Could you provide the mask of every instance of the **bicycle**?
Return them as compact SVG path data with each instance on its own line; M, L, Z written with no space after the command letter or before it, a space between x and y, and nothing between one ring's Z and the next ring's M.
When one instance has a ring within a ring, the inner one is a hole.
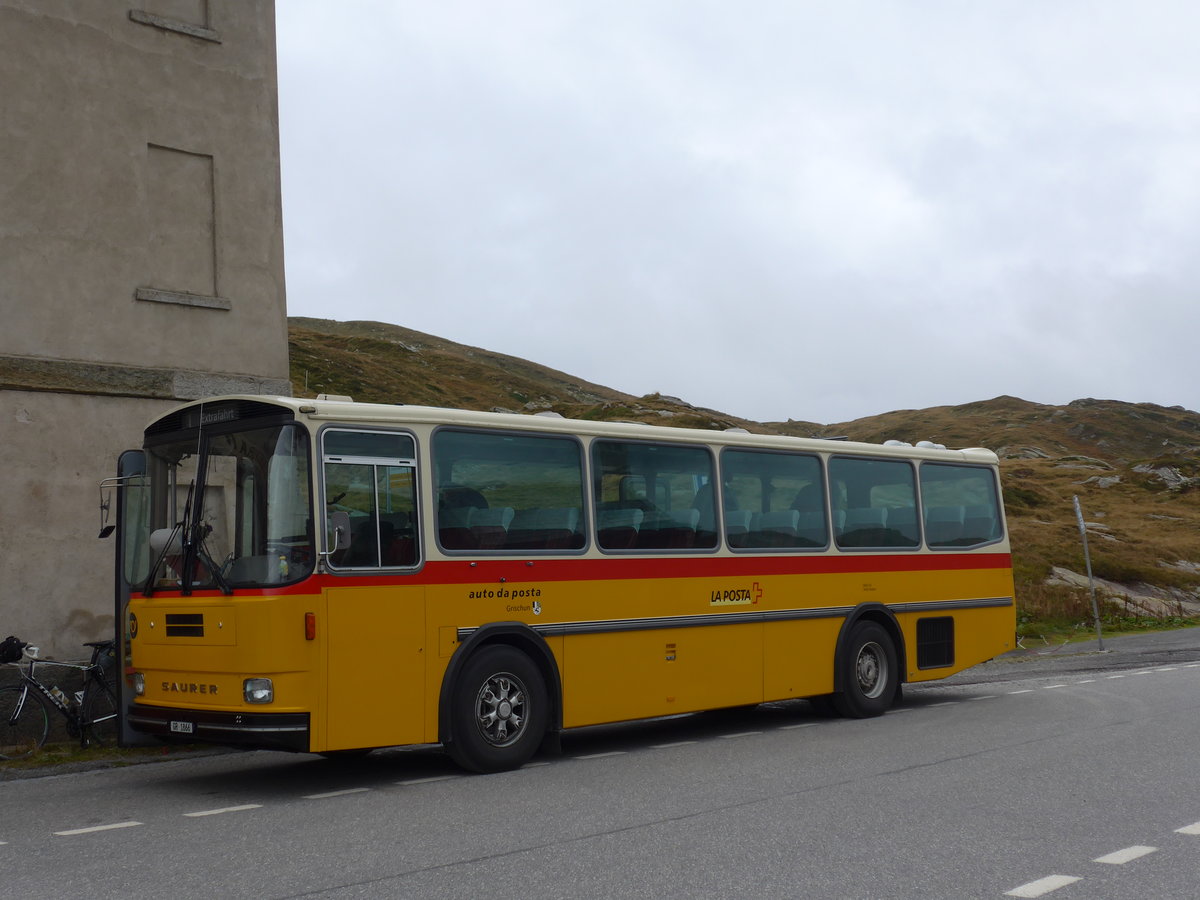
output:
M0 759L12 760L27 757L43 746L48 736L50 720L48 702L66 719L68 735L79 738L81 748L106 746L116 741L118 726L118 705L114 686L106 675L116 667L115 641L88 642L84 645L92 648L91 660L87 665L39 659L37 648L11 636L0 643L0 663L17 663L21 683L0 688ZM83 689L69 696L57 686L48 687L37 677L37 667L49 665L83 672Z

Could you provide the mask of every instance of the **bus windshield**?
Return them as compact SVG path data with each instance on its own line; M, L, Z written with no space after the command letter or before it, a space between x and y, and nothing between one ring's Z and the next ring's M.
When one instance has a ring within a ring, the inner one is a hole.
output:
M194 588L232 590L239 587L259 587L294 582L312 573L315 557L310 494L310 464L307 433L298 425L274 425L237 431L203 432L198 436L146 446L150 501L140 505L148 547L147 574L130 572L130 583L140 584L147 595L157 589L190 591Z

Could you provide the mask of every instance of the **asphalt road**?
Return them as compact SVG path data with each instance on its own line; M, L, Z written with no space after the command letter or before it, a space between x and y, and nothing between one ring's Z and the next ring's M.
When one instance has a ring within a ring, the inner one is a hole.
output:
M909 687L903 707L871 721L819 718L803 702L571 732L562 753L513 773L464 776L435 748L382 751L350 764L276 753L240 753L0 782L0 890L7 896L84 897L493 897L758 897L949 898L1043 896L1053 899L1200 896L1200 792L1195 787L1194 749L1200 744L1200 631L1107 640L1109 652L1013 655L934 685Z

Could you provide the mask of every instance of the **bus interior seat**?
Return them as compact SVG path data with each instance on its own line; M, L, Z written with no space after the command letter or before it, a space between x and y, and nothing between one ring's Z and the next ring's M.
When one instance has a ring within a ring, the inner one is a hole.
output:
M998 537L999 521L993 508L987 505L971 505L964 508L962 540L966 543L981 543L992 540Z
M750 541L750 546L769 547L791 547L796 545L799 512L793 509L757 513L752 519Z
M379 531L377 525L377 517L373 512L352 517L351 532L351 543L337 563L338 566L349 567L375 566L379 564Z
M828 533L825 516L823 510L798 510L798 517L796 531L799 546L812 547L824 547L828 542Z
M404 511L379 514L381 544L380 563L384 566L409 566L416 563L417 559L415 534L410 513Z
M917 524L916 508L909 506L887 508L885 520L887 528L895 534L894 539L902 544L915 543L919 542L919 530Z
M960 506L941 506L928 508L924 517L928 544L945 545L952 544L960 539L963 534L964 507Z
M699 513L695 528L696 532L695 542L696 546L716 546L716 520L715 493L713 483L709 481L703 484L698 488L691 507Z
M881 546L888 546L890 542L885 525L886 511L884 507L858 507L845 510L845 519L840 533L839 542L844 546L860 547Z
M748 539L752 514L749 510L725 509L724 520L727 541L731 547L746 547Z
M476 547L480 549L495 549L505 547L509 528L515 515L513 507L476 508L472 507L469 511L469 529Z
M637 536L645 514L642 510L634 508L605 508L597 511L597 529L600 546L606 549L627 549L636 546Z
M517 510L509 527L505 547L511 549L578 549L583 547L583 533L580 527L580 510L576 507L560 508L537 508Z
M545 536L545 545L547 549L577 549L583 546L583 535L580 525L580 510L574 506L563 508L551 508L539 510L537 525Z
M437 514L439 542L443 548L453 550L474 549L475 545L474 540L470 527L471 514L475 508L470 506L453 506L438 509Z

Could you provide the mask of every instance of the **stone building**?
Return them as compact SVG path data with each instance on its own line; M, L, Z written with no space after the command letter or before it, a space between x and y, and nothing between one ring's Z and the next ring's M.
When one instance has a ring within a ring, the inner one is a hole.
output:
M146 422L179 401L217 392L289 393L280 181L274 6L270 0L131 0L0 0L0 436L0 637L13 632L59 656L78 657L81 643L113 632L113 545L99 539L99 481L114 473L119 451L138 446Z

